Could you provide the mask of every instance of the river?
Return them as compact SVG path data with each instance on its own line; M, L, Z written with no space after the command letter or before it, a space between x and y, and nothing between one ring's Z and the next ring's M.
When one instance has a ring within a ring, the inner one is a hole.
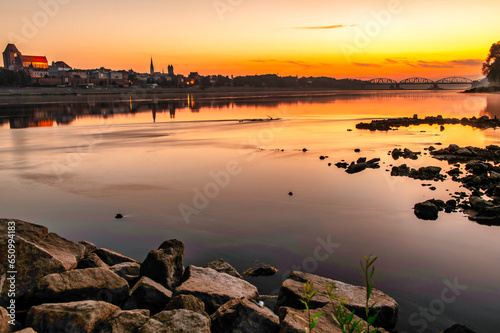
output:
M356 122L388 117L441 115L445 117L500 116L500 94L461 94L456 91L333 91L270 97L260 93L242 98L211 98L193 94L175 100L160 96L84 96L59 100L54 96L34 102L23 100L18 104L0 103L0 203L2 217L20 219L44 225L51 231L73 240L86 240L143 261L149 251L158 247L165 239L178 238L186 244L185 265L201 265L221 257L241 272L260 263L278 267L279 273L273 277L247 278L264 294L275 293L289 270L298 269L355 284L361 284L358 272L361 255L377 254L375 286L395 298L399 304L398 330L404 332L439 332L458 321L478 332L497 332L500 309L500 227L481 225L469 220L464 213L441 214L436 222L416 219L412 209L414 203L433 198L448 200L453 192L465 190L452 181L431 182L437 189L432 191L417 180L390 176L391 165L407 164L414 168L433 164L447 170L453 167L429 157L424 149L432 145L486 146L500 143L500 134L493 129L483 130L457 125L409 127L387 132L373 132L355 129ZM381 158L381 168L350 175L333 165L340 161L354 162L360 157ZM423 153L418 160L394 161L388 152L395 148L406 148ZM453 300L443 302L443 292L451 283L457 285ZM122 213L126 218L115 220L115 213ZM315 250L322 246L321 257Z

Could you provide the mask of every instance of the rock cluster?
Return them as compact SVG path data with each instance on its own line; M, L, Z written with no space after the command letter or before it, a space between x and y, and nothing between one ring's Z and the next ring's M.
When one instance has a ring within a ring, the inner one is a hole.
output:
M335 164L338 168L345 168L347 173L352 174L360 172L368 168L375 169L380 168L379 161L380 163L380 158L375 158L368 160L364 157L360 157L355 163L354 161L349 164L345 162L339 162Z
M217 260L203 267L183 266L184 244L176 239L163 242L158 249L150 252L142 263L111 250L99 248L88 242L75 243L51 233L44 227L26 222L16 220L17 269L19 273L18 288L20 297L16 298L16 331L25 327L25 332L153 333L162 332L305 332L303 323L298 323L296 315L305 318L304 306L299 300L303 293L304 282L308 280L314 283L319 291L312 304L313 309L326 312L318 321L318 330L327 332L340 332L340 328L328 314L332 313L334 304L330 304L322 287L324 282L330 283L334 280L300 272L292 272L282 285L278 296L259 295L257 288L243 279L233 267L223 260ZM375 303L374 310L380 313L376 324L388 330L393 330L397 321L398 305L392 298L378 290L373 290L372 299ZM335 292L345 298L348 311L354 312L356 318L364 316L365 288L336 281ZM11 318L6 309L9 300L2 298L0 305L0 332L11 332L11 327L3 324ZM6 258L1 258L4 266L0 266L2 277L7 273ZM5 231L10 220L1 219L0 230ZM0 241L5 245L7 239L6 232L1 232Z
M470 118L465 117L461 119L455 118L444 118L440 116L433 117L431 116L421 119L416 115L412 118L407 117L401 118L394 118L379 120L374 120L369 123L363 123L363 122L356 124L356 129L366 129L372 131L387 131L396 129L400 127L405 127L423 125L434 125L459 124L472 127L485 129L486 128L493 128L500 127L500 120L496 118L491 119L487 116L483 116L479 118L474 117Z

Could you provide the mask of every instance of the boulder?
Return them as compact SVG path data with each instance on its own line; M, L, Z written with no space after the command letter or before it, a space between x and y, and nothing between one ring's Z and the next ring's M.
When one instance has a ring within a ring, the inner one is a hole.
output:
M28 296L32 293L38 282L44 276L53 273L58 273L75 268L78 261L83 257L84 249L83 245L64 239L53 233L49 233L46 227L18 220L12 220L0 219L0 248L5 249L8 243L8 230L15 228L16 262L15 268L17 272L16 277L16 299L21 303ZM8 270L7 251L0 251L0 280L6 277ZM0 305L6 305L8 301L7 294L8 283L4 283L1 287L0 294Z
M93 268L100 267L108 268L108 264L107 266L95 253L90 253L90 254L86 256L78 262L77 269Z
M130 262L139 264L141 263L136 260L128 257L124 255L114 251L108 249L102 248L100 248L94 251L101 260L109 266L113 266L121 263Z
M477 211L480 211L486 208L493 207L494 205L490 202L486 201L486 200L476 196L471 196L469 200L469 202L472 208Z
M118 307L109 303L100 301L92 301L88 300L84 301L65 303L48 303L32 307L27 314L26 325L33 328L36 332L72 332L79 333L96 332L107 320L112 314L120 310Z
M201 300L196 297L192 295L178 295L169 302L165 308L165 310L185 309L191 311L196 312L209 317L205 310L205 304Z
M161 284L166 288L172 290L179 285L184 269L183 264L184 244L180 241L174 239L163 242L157 250L150 251L141 266L140 271L140 276L146 276L155 281Z
M462 148L458 149L455 153L457 155L466 156L470 156L474 154L468 149L466 148Z
M96 249L97 251L97 246L94 244L90 242L82 240L82 241L77 242L85 247L85 256L86 256L95 251Z
M360 172L366 169L367 167L366 163L362 163L356 164L352 163L347 167L346 171L347 173L352 174Z
M39 283L34 294L35 302L39 304L51 302L66 302L88 300L93 300L104 301L118 305L122 304L128 296L129 292L129 287L126 281L107 268L88 268L86 269L76 270L60 273L56 273L48 275L42 278Z
M266 307L261 307L252 301L244 298L240 299L234 299L226 303L211 315L211 333L238 332L244 333L245 332L279 332L280 328L279 319L271 310Z
M131 310L133 311L118 311L112 314L106 321L103 325L99 332L100 333L137 333L139 328L143 326L149 319L149 315L146 315L138 311Z
M11 319L8 312L5 308L1 307L0 308L0 332L10 333L11 331L11 326L9 323L9 322Z
M163 311L155 315L143 326L137 331L140 333L168 333L172 332L195 333L210 333L210 319L198 313L189 310L179 309L175 310Z
M278 271L276 268L268 265L264 265L259 267L247 269L243 274L249 276L255 277L264 276L270 276L275 275Z
M251 284L243 280L224 273L220 273L210 268L204 268L193 266L188 266L184 275L182 284L176 288L174 296L185 294L194 295L204 302L207 313L211 314L224 304L230 300L242 298L254 299L259 296L257 288Z
M207 268L211 268L221 273L225 273L238 278L243 279L243 277L238 273L236 269L235 269L228 263L224 260L222 259L218 259L216 260L211 262L202 267Z
M278 306L286 306L298 309L304 309L304 305L299 301L303 297L304 283L308 281L312 282L314 287L318 289L317 293L312 299L310 303L310 308L315 309L323 307L330 303L330 299L324 287L325 283L329 284L334 282L335 286L332 291L344 299L346 308L362 318L365 316L365 307L366 287L357 286L307 273L293 271L282 284L279 291L278 300ZM377 289L373 289L370 301L370 305L375 304L372 315L376 312L380 312L374 325L391 330L395 327L398 315L398 305L394 299Z
M417 217L417 218L425 220L437 220L439 210L437 206L431 202L427 201L415 204L414 209L414 213Z
M306 321L307 315L307 310L300 310L284 306L279 308L279 316L281 329L279 333L307 333L306 329L307 325ZM324 312L332 310L328 306L324 308L319 308L312 311L312 315L318 312L323 312L323 315L319 316L314 330L317 332L342 333L343 331L330 315Z
M466 326L461 324L455 324L451 326L443 331L442 333L476 333L470 329Z
M25 328L19 331L16 331L16 333L38 333L30 327L29 328Z
M123 263L115 265L110 267L110 270L117 274L119 276L125 279L129 284L130 285L132 285L138 280L140 272L140 266L138 263L130 262L125 262L127 263Z
M160 284L152 280L147 277L143 276L130 291L130 297L127 299L122 308L125 310L138 309L148 309L153 315L163 310L172 297L172 292L164 287Z

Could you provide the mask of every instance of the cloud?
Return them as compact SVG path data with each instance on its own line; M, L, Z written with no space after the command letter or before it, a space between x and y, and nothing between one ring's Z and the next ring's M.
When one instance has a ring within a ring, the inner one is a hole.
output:
M379 64L367 63L363 63L353 62L353 65L363 67L381 67L383 66Z
M289 29L308 30L325 30L341 28L348 27L352 27L359 26L356 24L352 24L354 25L340 25L322 26L315 26L297 27L293 27Z
M479 66L484 62L479 59L458 59L446 61L436 61L414 60L403 57L398 58L389 58L385 59L385 63L390 64L403 64L411 67L418 68L443 68L466 67L472 67Z
M327 65L323 63L316 65L317 64L312 64L301 61L289 60L266 59L253 59L255 60L250 60L251 62L264 63L268 63L285 64L297 66L306 68L310 68L321 67L317 65L320 65L322 66Z

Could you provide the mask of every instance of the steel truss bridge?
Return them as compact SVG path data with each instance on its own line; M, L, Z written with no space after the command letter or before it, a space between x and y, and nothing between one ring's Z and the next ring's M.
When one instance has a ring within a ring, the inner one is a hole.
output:
M401 85L422 84L429 84L436 88L442 84L472 84L473 80L467 78L461 77L449 77L434 81L426 78L420 77L413 77L398 81L387 78L375 78L365 82L372 84L379 85L391 85L398 89Z

